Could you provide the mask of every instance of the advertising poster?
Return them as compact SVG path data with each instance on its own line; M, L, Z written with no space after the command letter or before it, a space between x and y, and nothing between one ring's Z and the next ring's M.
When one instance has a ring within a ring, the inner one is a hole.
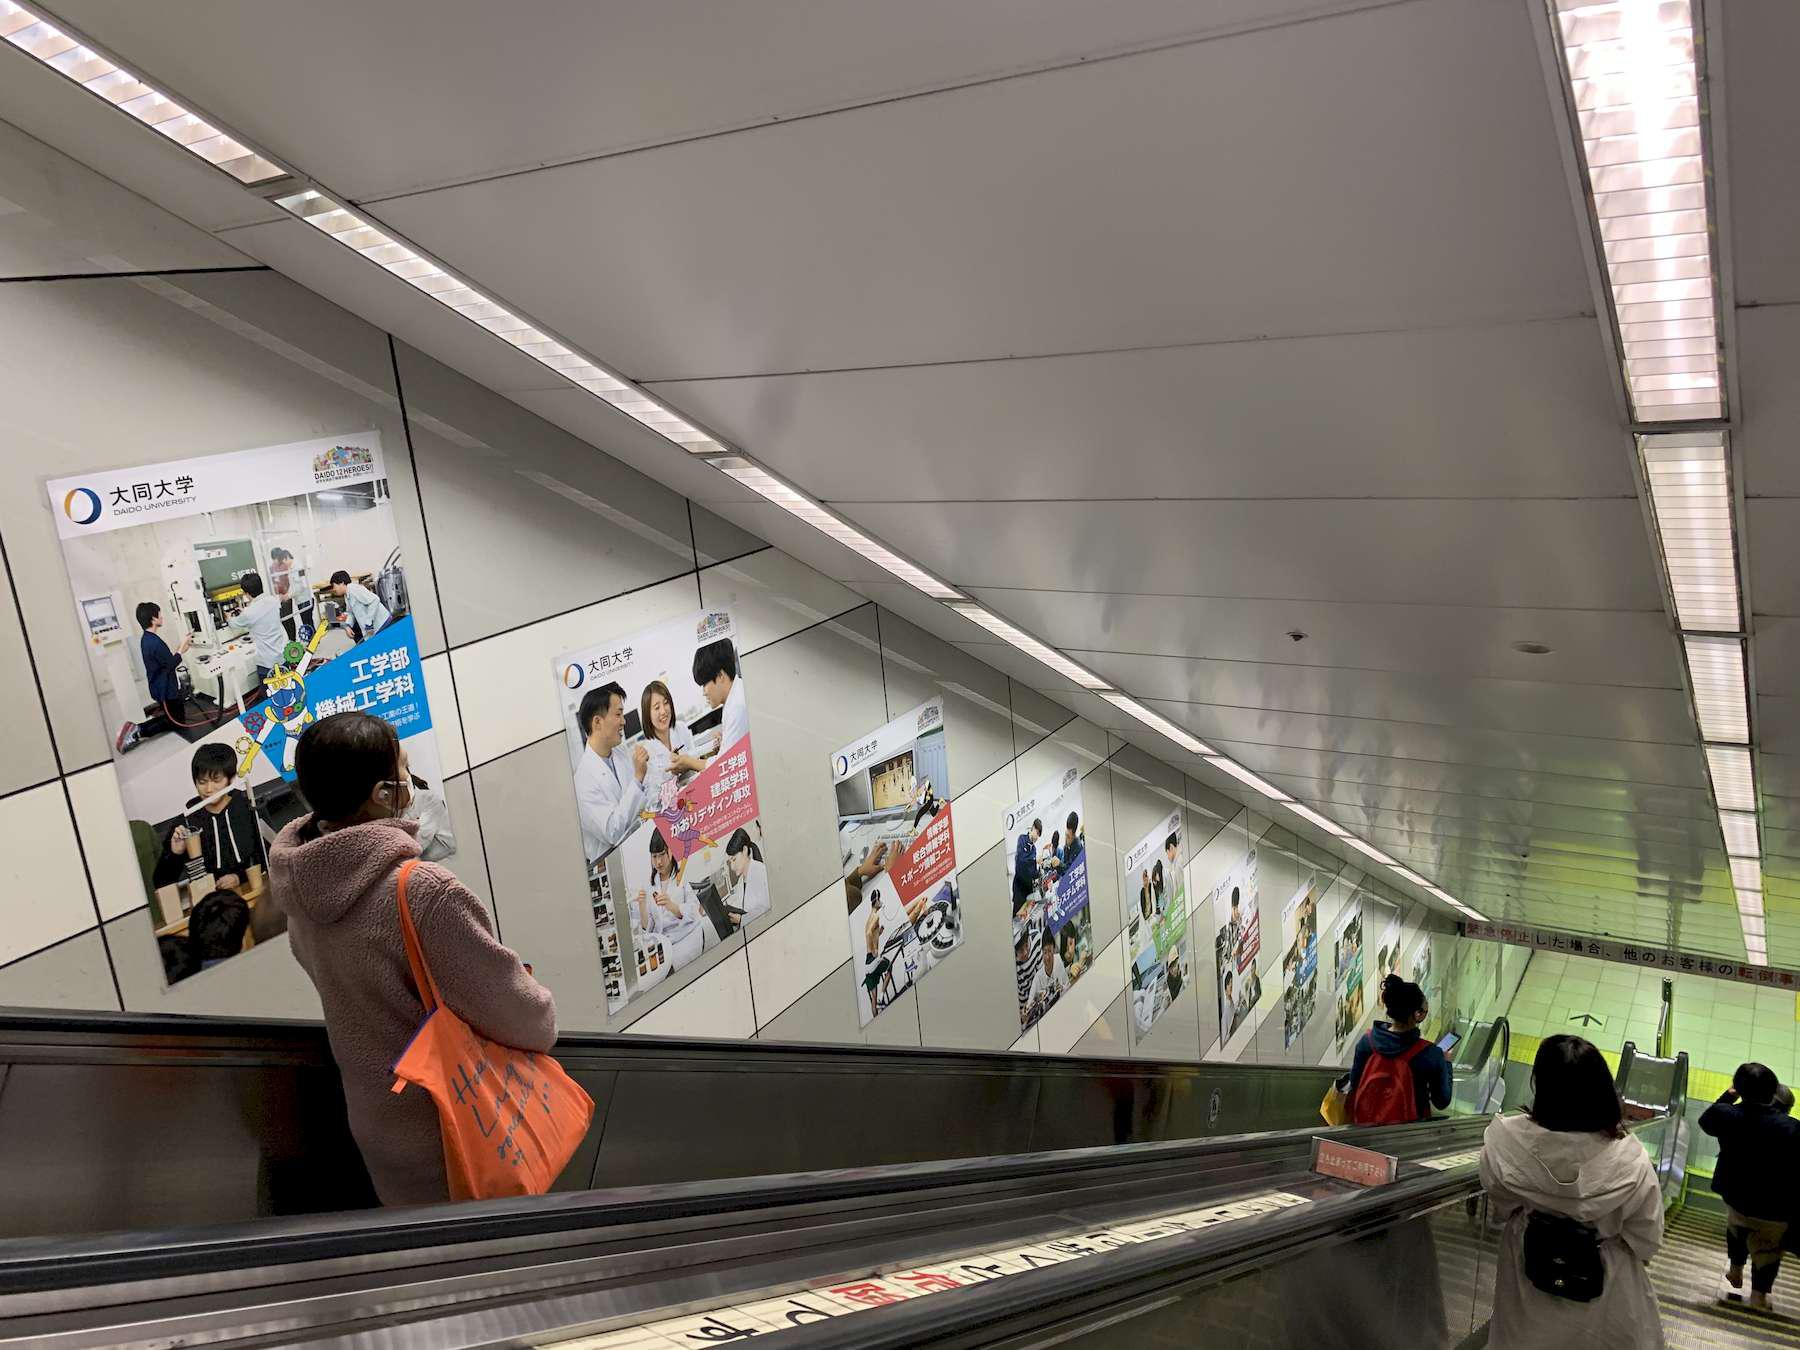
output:
M1253 847L1242 861L1215 888L1210 898L1216 928L1215 951L1220 1007L1220 1045L1226 1043L1234 1032L1248 1019L1261 998L1260 978L1255 961L1260 951L1259 887L1257 854Z
M846 891L849 938L859 1022L864 1027L961 944L963 931L953 825L943 700L929 700L834 754L832 764L837 805L839 850Z
M266 849L282 826L310 811L293 780L296 740L308 725L336 713L361 710L395 725L412 780L405 815L420 821L424 857L439 860L455 851L379 436L368 432L70 477L46 483L99 704L114 744L113 758L166 979L174 985L286 930L285 916L266 874Z
M1336 1004L1333 1045L1342 1045L1360 1025L1365 1009L1363 969L1363 907L1360 897L1349 902L1332 933L1332 951Z
M1121 889L1125 937L1131 960L1131 985L1135 1025L1140 1034L1148 1032L1166 1009L1178 998L1191 976L1191 949L1184 877L1180 861L1182 814L1176 809L1126 852L1123 859Z
M731 614L709 610L559 657L554 666L566 735L608 1007L612 1013L729 938L771 908L744 683L739 668Z
M1400 912L1396 910L1382 915L1381 934L1376 948L1375 965L1369 981L1372 990L1378 993L1385 978L1388 974L1400 975L1402 928Z
M1284 1048L1293 1046L1311 1019L1315 1006L1318 963L1318 933L1317 900L1322 881L1315 871L1284 906L1282 920L1283 957L1282 962L1284 1029Z
M1008 812L1004 842L1011 895L1016 984L1022 1031L1031 1028L1089 966L1094 958L1084 815L1079 770L1072 766L1037 789Z
M1413 957L1409 979L1426 991L1429 999L1433 973L1432 958L1432 946L1429 934L1422 936L1419 946Z

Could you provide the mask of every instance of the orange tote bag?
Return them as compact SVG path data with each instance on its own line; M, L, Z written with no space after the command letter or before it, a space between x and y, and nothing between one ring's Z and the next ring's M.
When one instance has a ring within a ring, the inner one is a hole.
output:
M396 1094L412 1084L426 1091L436 1103L451 1199L459 1200L542 1194L550 1189L582 1141L593 1117L594 1103L551 1056L512 1048L482 1037L444 1004L426 961L410 911L406 886L417 859L402 864L398 887L399 916L414 983L427 1015L394 1068Z

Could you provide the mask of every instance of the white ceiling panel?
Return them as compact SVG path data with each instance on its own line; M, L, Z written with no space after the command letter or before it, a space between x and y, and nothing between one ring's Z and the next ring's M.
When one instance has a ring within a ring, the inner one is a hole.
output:
M1800 300L1800 237L1793 224L1800 216L1800 165L1794 154L1794 55L1800 51L1800 5L1765 3L1721 4L1720 22L1724 36L1725 75L1719 89L1729 121L1733 214L1733 263L1738 303L1757 305ZM1758 394L1775 393L1758 385Z
M1800 617L1800 497L1769 498L1763 497L1750 499L1746 504L1751 562L1750 600L1759 625L1763 615Z
M1567 317L1591 306L1526 6L1480 0L1389 7L670 147L383 202L377 216L633 378L664 379L939 361L1301 334Z
M1796 357L1800 352L1800 305L1739 309L1735 319L1739 341L1735 349L1742 383L1755 397L1746 397L1736 441L1743 460L1744 492L1753 497L1800 497L1800 457L1794 453L1795 427L1800 424L1800 383L1793 379ZM1782 234L1800 255L1800 243L1791 238L1800 232L1785 226Z

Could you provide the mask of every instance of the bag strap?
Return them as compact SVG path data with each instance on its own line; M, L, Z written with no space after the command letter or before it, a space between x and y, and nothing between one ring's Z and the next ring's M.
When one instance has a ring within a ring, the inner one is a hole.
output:
M402 863L398 876L397 895L398 910L404 943L414 984L427 1015L431 1014L443 1001L427 964L411 913L408 898L408 878L419 861L415 857Z
M1405 1050L1401 1055L1396 1057L1404 1063L1409 1063L1431 1043L1426 1041L1421 1037Z

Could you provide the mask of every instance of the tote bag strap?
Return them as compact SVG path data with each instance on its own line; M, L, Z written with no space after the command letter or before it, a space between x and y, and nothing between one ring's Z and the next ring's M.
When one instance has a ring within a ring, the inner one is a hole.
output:
M410 875L419 860L414 858L404 862L399 871L397 891L398 909L404 943L415 988L428 1016L442 1004L441 996L428 967L410 910L408 899L408 883Z

